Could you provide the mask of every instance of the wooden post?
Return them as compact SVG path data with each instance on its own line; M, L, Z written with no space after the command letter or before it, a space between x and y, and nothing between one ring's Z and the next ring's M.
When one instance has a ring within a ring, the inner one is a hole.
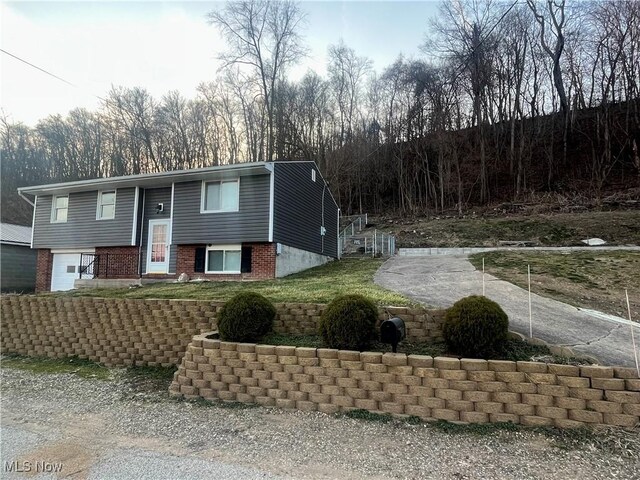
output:
M636 345L634 335L634 327L635 326L631 325L631 336L633 348L636 367L637 373L640 378L640 369ZM632 322L631 312L628 294L628 290L625 288L626 302L627 304L629 321Z
M529 324L530 338L532 338L532 319L531 298L531 280L530 269L530 265L528 265L528 291L529 313Z

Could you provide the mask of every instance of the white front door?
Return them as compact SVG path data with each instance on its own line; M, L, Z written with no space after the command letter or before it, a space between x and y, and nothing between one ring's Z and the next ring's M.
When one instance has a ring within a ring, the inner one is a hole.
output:
M168 242L169 236L169 228L170 220L149 220L149 231L147 247L147 264L146 273L164 274L168 272L169 258L169 246Z

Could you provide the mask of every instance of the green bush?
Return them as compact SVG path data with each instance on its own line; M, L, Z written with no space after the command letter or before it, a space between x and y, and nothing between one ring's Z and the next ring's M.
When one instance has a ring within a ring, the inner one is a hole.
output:
M372 301L361 295L346 295L334 298L321 317L319 325L319 332L327 346L331 348L354 350L364 350L368 348L376 336L376 325L378 317L378 310Z
M225 341L246 342L256 342L271 330L276 314L276 310L272 303L263 296L254 292L244 292L236 295L225 303L219 313L217 319L220 338Z
M446 312L443 330L443 337L449 349L454 353L469 357L490 358L501 353L506 343L508 336L508 316L497 303L483 296L469 296L458 301L450 308Z

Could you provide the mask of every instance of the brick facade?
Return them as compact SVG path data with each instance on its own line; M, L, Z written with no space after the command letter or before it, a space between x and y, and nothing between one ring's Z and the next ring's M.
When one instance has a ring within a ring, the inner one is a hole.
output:
M570 428L601 424L633 428L640 421L640 381L635 369L619 367L558 365L534 362L467 359L373 352L364 352L227 342L209 339L204 335L197 335L192 340L170 387L170 394L181 397L249 403L333 414L337 412L357 409L401 415L413 415L425 420L441 420L470 423L511 422L529 426L550 426Z
M197 248L205 247L207 245L178 245L177 250L176 275L186 273L191 279L196 278L205 278L211 280L258 280L271 279L275 278L276 250L275 244L271 243L244 243L243 246L248 246L252 247L252 270L250 273L232 274L207 274L194 272L195 260L195 252Z
M51 281L53 262L53 255L49 249L39 249L37 253L36 276L36 285L35 289L36 293L50 291L51 287Z
M139 277L139 259L140 257L139 248L135 246L122 246L118 247L95 247L95 254L100 256L100 263L97 278L110 278L115 279L122 278L126 278L130 279Z
M195 249L206 245L177 245L177 255L176 270L175 274L152 274L144 275L145 278L166 279L174 279L182 273L186 273L191 278L205 278L211 280L262 280L275 278L276 246L272 243L246 243L242 246L252 246L252 271L248 273L227 275L221 274L207 274L194 272L195 254ZM139 277L138 263L141 257L137 246L122 246L120 247L95 247L95 254L100 256L97 278L123 279ZM53 257L50 250L40 249L38 253L36 285L36 292L50 291Z

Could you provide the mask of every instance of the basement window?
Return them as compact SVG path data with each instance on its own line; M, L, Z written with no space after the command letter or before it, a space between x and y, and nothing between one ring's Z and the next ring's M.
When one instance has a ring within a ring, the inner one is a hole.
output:
M241 245L213 245L207 247L206 254L206 259L205 263L206 267L205 273L210 274L237 274L241 273Z

